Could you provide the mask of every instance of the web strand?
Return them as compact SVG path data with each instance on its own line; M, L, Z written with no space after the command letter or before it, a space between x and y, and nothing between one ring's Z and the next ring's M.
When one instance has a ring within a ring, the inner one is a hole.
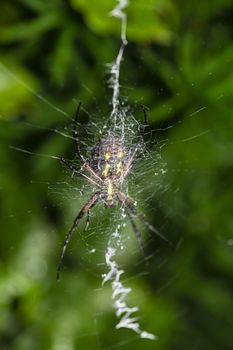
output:
M122 10L128 6L128 1L126 0L118 0L118 3L116 7L112 10L110 14L115 17L120 19L121 21L121 41L122 43L117 56L116 59L111 66L110 75L111 75L110 80L110 86L113 90L112 101L112 108L111 117L115 118L116 120L118 113L119 106L120 86L120 81L119 83L120 76L120 72L121 64L123 57L125 47L128 43L126 38L127 20L127 16Z
M124 270L120 268L116 260L116 256L118 251L123 249L120 232L119 231L125 225L118 225L114 232L110 236L107 249L105 256L105 261L109 271L103 275L103 284L110 281L112 288L112 294L113 304L118 322L115 329L126 328L136 332L140 338L146 338L152 340L156 339L155 335L142 330L138 321L138 317L134 315L140 310L137 306L129 307L126 301L127 296L131 292L131 288L128 288L122 283L121 278L124 273ZM120 107L120 75L121 63L123 59L124 50L128 42L126 37L127 23L127 17L125 12L123 11L128 4L128 0L118 0L118 3L115 8L111 11L111 15L121 20L121 46L115 60L111 66L110 75L110 86L113 90L112 99L112 105L111 120L113 124L114 132L115 132L120 128L121 139L124 139L125 135L125 123L126 109ZM126 216L122 207L122 219ZM133 159L137 151L137 147L133 153Z

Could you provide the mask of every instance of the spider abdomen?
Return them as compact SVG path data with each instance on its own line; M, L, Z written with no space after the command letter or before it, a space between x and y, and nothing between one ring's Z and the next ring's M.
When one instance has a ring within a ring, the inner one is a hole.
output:
M104 139L101 139L96 145L93 150L92 155L91 167L103 180L108 179L113 179L111 180L119 179L124 171L125 165L125 151L123 143L120 139L111 134Z

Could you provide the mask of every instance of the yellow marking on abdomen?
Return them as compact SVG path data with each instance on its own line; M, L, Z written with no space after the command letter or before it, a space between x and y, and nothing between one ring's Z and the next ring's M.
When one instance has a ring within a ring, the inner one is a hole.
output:
M110 156L110 152L106 152L105 155L105 160L109 160L111 155Z
M110 179L108 182L107 191L108 197L107 198L108 200L112 200L113 196L113 187L112 182Z
M117 154L117 158L119 158L119 159L123 158L123 154L124 155L122 150L119 150Z
M118 162L117 165L116 170L116 174L118 174L122 172L122 162Z
M108 175L109 170L111 166L109 165L111 164L106 163L106 164L102 173L106 178Z

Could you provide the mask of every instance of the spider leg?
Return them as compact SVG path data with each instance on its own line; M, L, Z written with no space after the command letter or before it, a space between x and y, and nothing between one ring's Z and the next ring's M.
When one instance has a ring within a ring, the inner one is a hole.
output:
M126 169L122 174L121 176L122 182L128 174L131 169L132 166L135 158L136 158L136 154L138 150L137 146L129 159L127 164L126 165Z
M137 159L137 153L139 148L137 146L134 151L131 155L126 165L126 170L122 173L121 177L123 181L124 180L126 176L127 176L131 169L134 161ZM144 136L146 127L148 126L147 121L147 110L145 106L142 106L143 111L144 115L144 123L141 125L139 130L141 139L141 143L144 144Z
M80 176L86 179L93 184L98 187L101 187L99 186L101 185L96 182L90 177L89 177L83 173L77 170L73 163L63 158L60 159L60 160L62 164L66 166L72 173L78 176Z
M140 132L142 139L143 139L145 132L146 127L148 127L147 118L147 112L148 108L147 108L143 105L142 104L142 108L144 116L144 121L140 128Z
M86 225L84 230L86 231L88 229L90 222L90 210L88 210L86 216Z
M131 213L138 219L140 220L143 225L147 227L150 231L154 233L169 244L170 246L174 247L172 243L163 235L152 225L150 224L142 213L138 212L136 208L135 207L133 200L122 192L119 191L118 194L118 198L121 203L128 208Z
M144 256L145 256L145 252L144 247L142 243L142 237L141 233L138 228L136 224L135 223L130 211L125 206L125 210L130 222L135 235L137 239Z
M75 147L76 153L81 160L85 163L86 161L84 157L81 152L80 146L80 142L79 140L77 128L79 115L81 106L81 102L79 102L76 112L74 121L73 132L73 138L75 143Z
M138 157L137 152L141 153L140 149L140 145L139 147L137 146L132 153L130 150L129 154L129 158L126 165L125 166L125 170L122 172L121 177L121 183L126 178L131 169L133 165L133 164ZM146 107L144 106L142 106L143 111L144 115L144 123L140 126L139 130L141 139L141 145L144 145L144 137L145 129L148 125L147 124L147 116Z
M57 269L57 280L61 279L60 278L60 272L62 265L66 249L72 237L80 222L83 217L97 202L99 198L98 192L97 194L96 192L82 208L79 213L76 217L71 228L70 229L64 241L62 250L59 262Z
M80 143L78 135L78 129L77 131L78 121L81 106L81 102L79 102L76 112L73 127L73 137L75 144L75 150L77 155L83 163L83 168L85 168L88 173L98 182L102 183L103 181L94 171L88 163L88 162L82 154L81 152Z
M90 175L91 176L97 181L101 184L103 184L103 179L101 179L101 176L100 178L86 161L83 166Z

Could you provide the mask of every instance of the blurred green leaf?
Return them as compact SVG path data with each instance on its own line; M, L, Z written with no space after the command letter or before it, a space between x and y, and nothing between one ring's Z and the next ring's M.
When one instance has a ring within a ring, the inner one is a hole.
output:
M6 118L11 118L21 110L30 106L31 102L31 93L23 85L31 86L29 88L36 90L38 86L37 80L31 72L19 65L16 66L9 62L4 64L8 60L4 59L0 64L0 113L1 117ZM20 81L23 82L21 85Z
M84 219L67 250L61 282L56 282L56 268L62 243L76 215L93 191L86 182L73 176L60 165L59 158L66 157L81 166L75 156L72 135L73 119L78 101L82 101L80 134L82 149L85 153L89 152L111 110L111 90L108 85L109 69L106 64L114 61L120 47L120 21L109 14L117 4L116 0L90 1L78 0L62 1L24 0L16 1L2 0L0 18L1 61L0 66L0 220L1 224L0 249L0 348L12 350L51 349L55 350L98 349L145 350L196 349L205 350L232 349L233 218L232 183L233 168L232 65L232 12L230 0L214 0L210 2L175 0L134 0L125 8L128 18L127 37L129 42L125 49L121 68L120 83L122 103L131 105L133 113L140 123L143 119L142 104L148 107L148 126L145 138L148 143L145 158L133 165L127 186L129 194L138 202L138 208L155 227L172 242L174 248L156 236L149 237L147 229L137 221L145 243L145 259L128 222L121 234L127 245L118 260L125 271L124 284L132 290L128 298L129 306L138 305L140 321L144 329L155 333L158 337L156 343L138 338L128 330L117 330L110 284L101 286L102 274L108 270L103 261L113 222L118 223L119 207L106 209L101 204L92 210L90 227L86 232ZM23 154L10 146L23 148Z

